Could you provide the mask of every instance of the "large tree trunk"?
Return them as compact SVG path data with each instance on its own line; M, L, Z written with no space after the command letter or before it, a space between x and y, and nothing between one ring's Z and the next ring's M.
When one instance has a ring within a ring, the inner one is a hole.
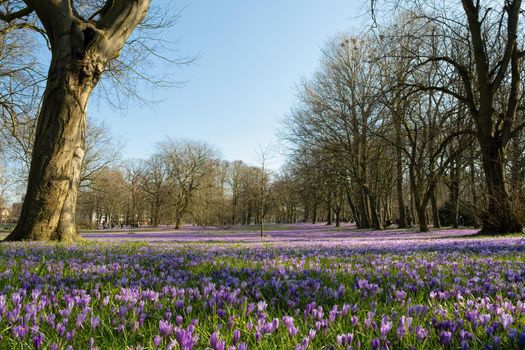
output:
M5 240L45 240L62 237L62 233L55 235L66 199L71 191L67 207L64 212L63 225L64 230L70 233L75 212L77 183L80 174L74 174L75 162L83 158L83 152L79 151L84 133L80 131L85 128L85 115L88 98L96 82L92 77L88 78L82 74L82 67L71 61L70 53L66 49L53 54L48 82L44 93L42 107L38 119L27 190L18 225ZM77 152L79 157L74 157Z
M82 19L74 7L74 3L68 0L24 0L29 8L34 11L42 23L51 47L51 62L36 129L26 195L18 225L6 240L47 240L54 238L69 240L76 237L75 216L76 196L78 188L79 170L78 162L82 163L86 108L88 99L108 62L117 56L133 30L144 19L151 0L138 0L134 1L118 0L106 1L96 14L89 20Z
M523 225L518 218L512 204L511 199L506 187L505 170L505 157L504 148L499 145L496 141L492 140L489 142L485 139L485 143L481 143L482 156L482 160L486 181L488 197L488 209L483 219L483 226L481 232L487 234L498 234L522 232Z

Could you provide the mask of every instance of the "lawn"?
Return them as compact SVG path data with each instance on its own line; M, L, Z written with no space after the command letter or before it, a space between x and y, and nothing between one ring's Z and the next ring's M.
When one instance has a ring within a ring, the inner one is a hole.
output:
M517 349L525 347L525 239L523 235L501 238L474 237L474 230L439 230L423 234L410 231L393 230L378 232L358 231L349 226L339 229L318 225L298 225L270 230L261 239L257 232L237 230L223 231L186 228L179 232L142 232L132 235L115 232L84 233L84 242L71 246L58 244L12 243L0 244L0 349L6 349L384 349Z

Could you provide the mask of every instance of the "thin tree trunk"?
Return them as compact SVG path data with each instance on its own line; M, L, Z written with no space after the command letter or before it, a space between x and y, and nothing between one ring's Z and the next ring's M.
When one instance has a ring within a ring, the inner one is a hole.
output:
M360 218L359 220L360 224L361 224L359 228L370 228L370 225L371 219L369 215L368 204L368 199L365 195L364 191L361 188L359 195L358 201L359 205L359 214Z
M179 229L180 229L182 222L182 218L180 213L178 212L177 211L175 221L175 225L174 229L178 230Z
M401 134L401 127L397 116L395 116L396 142L398 146L396 149L396 188L397 200L399 211L398 224L398 228L407 228L407 220L405 208L405 204L403 190L403 165L402 152L400 148L402 143Z
M332 225L332 207L330 202L327 202L327 225Z
M451 187L450 192L451 203L453 207L453 224L454 229L459 227L459 220L460 200L459 196L460 192L460 170L457 159L454 162L451 173Z
M430 198L431 199L432 219L433 227L436 228L440 228L441 226L439 216L439 209L437 203L436 192L435 187L432 191Z
M368 196L370 197L370 208L372 219L372 224L374 229L377 230L382 230L383 228L381 221L379 217L376 195L374 195L376 194Z
M420 204L421 205L416 205L417 209L419 229L420 232L429 232L428 223L426 210L426 206L424 206Z

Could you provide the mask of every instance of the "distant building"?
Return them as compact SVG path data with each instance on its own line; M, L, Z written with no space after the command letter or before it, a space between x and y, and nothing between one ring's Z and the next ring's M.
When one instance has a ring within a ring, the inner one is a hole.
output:
M8 208L3 207L1 208L0 209L0 222L2 223L6 223L9 221L10 217L10 212Z

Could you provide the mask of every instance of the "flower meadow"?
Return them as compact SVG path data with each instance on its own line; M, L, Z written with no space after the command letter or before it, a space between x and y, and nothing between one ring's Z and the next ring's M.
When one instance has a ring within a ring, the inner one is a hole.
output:
M314 229L274 232L260 239L255 233L242 235L215 233L211 235L174 234L170 241L161 233L151 234L153 239L131 242L129 235L121 235L121 240L100 235L101 241L95 241L92 234L84 241L75 245L31 243L0 244L0 349L239 349L525 349L525 238L521 236L498 238L469 237L470 231L435 231L427 234L393 231L378 232L322 231Z

